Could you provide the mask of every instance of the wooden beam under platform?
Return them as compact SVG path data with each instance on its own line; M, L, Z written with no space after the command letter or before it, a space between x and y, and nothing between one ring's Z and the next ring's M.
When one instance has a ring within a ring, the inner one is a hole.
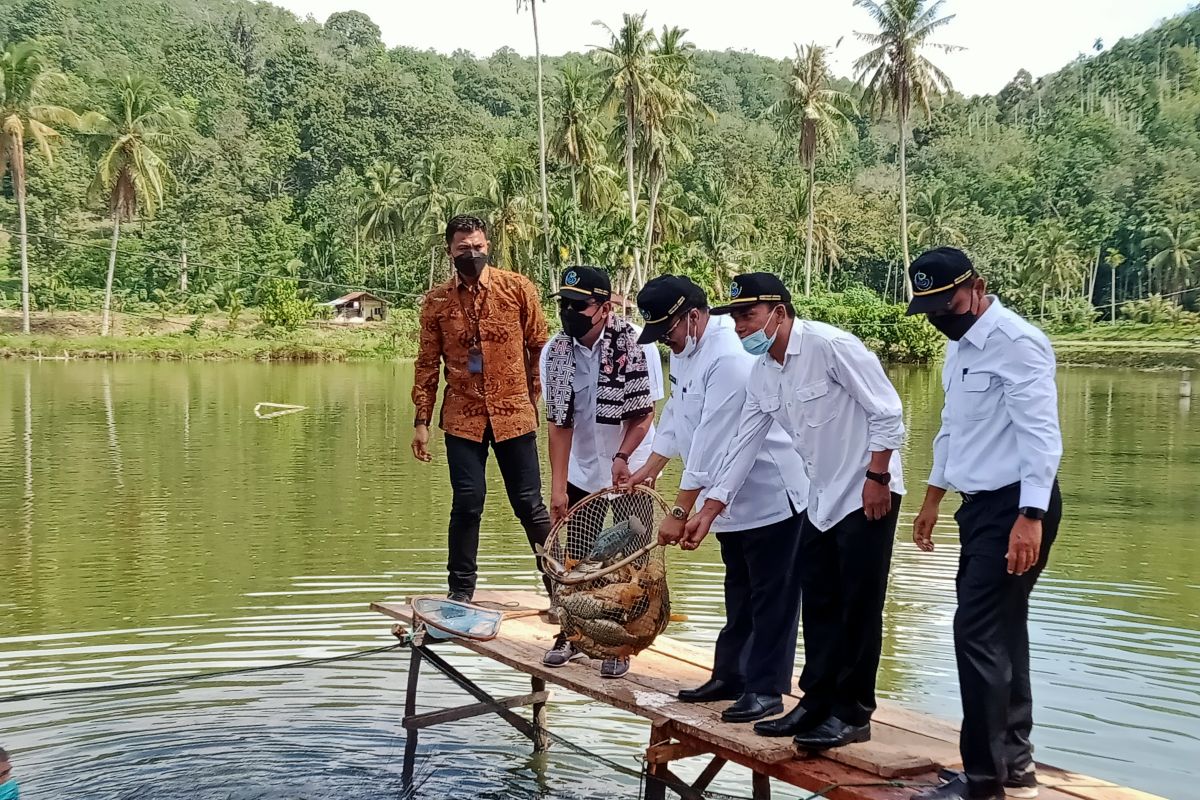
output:
M881 703L872 721L872 741L815 754L798 753L790 739L770 739L754 734L751 725L724 723L719 716L724 703L688 704L677 700L678 689L701 684L711 676L710 653L663 636L633 659L631 669L622 680L603 679L593 664L573 662L558 668L545 668L541 659L559 630L546 621L546 599L530 591L477 591L474 604L505 612L499 635L491 641L456 639L445 642L466 648L531 676L531 694L497 701L440 658L428 646L414 647L405 712L407 732L405 774L410 777L418 728L482 713L496 713L533 740L538 751L549 745L546 723L547 682L649 720L651 728L647 751L646 799L665 798L667 790L682 798L699 798L727 763L736 763L752 771L752 798L769 798L771 778L837 800L907 800L919 786L936 783L939 769L960 767L955 726L890 703ZM1043 787L1038 800L1164 800L1139 791L1038 763L1038 775ZM415 707L419 661L436 659L438 668L480 702L471 706L416 715ZM689 784L670 770L673 761L704 756L710 760L697 780ZM376 602L370 608L411 626L413 613L408 602ZM532 722L509 709L529 704L534 708ZM798 700L790 695L784 701L789 711Z

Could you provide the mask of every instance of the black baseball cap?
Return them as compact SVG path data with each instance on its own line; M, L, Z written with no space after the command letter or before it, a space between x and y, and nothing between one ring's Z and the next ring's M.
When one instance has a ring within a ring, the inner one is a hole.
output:
M560 290L552 296L570 299L579 299L594 298L601 303L609 301L611 297L611 283L608 273L602 269L590 266L574 266L565 270L562 274L560 282Z
M942 247L922 253L909 267L909 275L914 295L907 309L907 315L938 312L947 308L959 286L977 274L971 261L963 251L950 247Z
M780 278L771 273L757 272L735 276L729 287L729 303L711 310L713 314L728 314L740 308L746 308L758 303L791 303L791 294Z
M673 275L664 275L655 278L646 283L637 296L637 305L644 324L638 343L645 344L655 342L667 332L673 318L694 308L707 307L707 296L703 289L685 276Z

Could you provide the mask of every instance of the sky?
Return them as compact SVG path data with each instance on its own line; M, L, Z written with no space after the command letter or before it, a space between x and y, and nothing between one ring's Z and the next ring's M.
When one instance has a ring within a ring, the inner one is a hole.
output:
M957 15L936 40L966 48L958 53L938 54L935 62L951 75L955 89L967 95L997 92L1023 67L1036 77L1055 71L1082 52L1089 52L1098 37L1109 47L1122 37L1137 34L1165 18L1187 10L1186 0L947 0L944 13ZM853 59L866 48L852 33L872 28L867 14L847 0L737 0L731 3L700 0L547 0L537 6L543 51L550 55L584 50L607 41L605 32L592 24L597 18L617 29L623 12L648 12L647 22L659 29L664 23L689 29L689 39L702 49L737 49L777 58L793 55L795 43L815 42L832 47L842 40L833 57L834 72L851 77ZM270 0L302 17L310 15L322 23L331 12L354 9L366 13L380 26L385 44L449 52L462 48L484 57L505 46L531 56L534 46L528 9L518 14L513 0Z

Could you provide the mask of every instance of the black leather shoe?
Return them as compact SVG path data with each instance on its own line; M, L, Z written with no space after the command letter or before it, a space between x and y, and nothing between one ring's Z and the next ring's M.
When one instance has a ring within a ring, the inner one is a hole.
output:
M742 723L751 722L780 713L784 710L780 695L773 695L753 693L744 693L733 705L722 711L722 721L733 723Z
M680 701L691 703L699 703L730 700L738 700L742 695L742 690L740 686L736 686L719 679L711 679L696 689L684 689L679 691L677 696Z
M828 715L824 713L815 713L799 705L783 717L757 722L754 726L754 732L760 736L775 737L795 736L799 734L806 733L828 719Z
M1005 796L1003 790L998 790L990 794L972 794L964 774L959 773L955 778L939 786L925 790L913 795L911 800L1004 800Z
M860 726L850 725L834 717L829 717L825 722L808 732L794 737L795 744L803 749L814 750L822 750L840 747L850 744L869 741L871 737L871 728L869 723Z

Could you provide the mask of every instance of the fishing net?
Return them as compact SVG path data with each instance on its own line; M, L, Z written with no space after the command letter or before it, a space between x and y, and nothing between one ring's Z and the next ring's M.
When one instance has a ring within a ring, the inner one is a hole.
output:
M504 615L501 611L437 597L417 597L412 600L414 623L423 625L427 634L436 639L465 638L485 641L496 638Z
M638 486L632 492L600 491L583 499L553 528L542 552L544 569L555 585L554 600L564 635L579 649L592 658L628 657L647 648L667 625L671 614L664 551L656 545L658 527L669 511L663 499L650 488Z

